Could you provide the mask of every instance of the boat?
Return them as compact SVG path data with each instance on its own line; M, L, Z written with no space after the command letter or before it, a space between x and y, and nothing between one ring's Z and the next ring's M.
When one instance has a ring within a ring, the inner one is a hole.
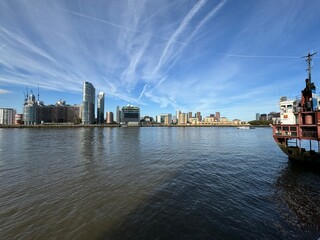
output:
M237 129L254 129L254 127L250 126L241 126L237 127Z
M316 87L311 78L311 68L312 58L317 52L304 56L308 64L308 77L305 81L305 87L301 92L301 98L289 99L286 97L281 97L279 102L280 112L280 118L277 122L273 124L273 138L283 152L288 156L289 160L297 161L305 163L314 163L318 165L320 162L320 147L319 143L320 139L320 96L316 94Z

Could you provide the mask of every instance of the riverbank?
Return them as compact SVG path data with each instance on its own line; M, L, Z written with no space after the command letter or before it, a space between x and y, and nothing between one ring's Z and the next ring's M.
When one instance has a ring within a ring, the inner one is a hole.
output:
M39 125L0 125L0 128L35 128L39 129L44 128L102 128L106 127L109 128L120 127L119 125L115 124L104 124L100 125L96 124L87 125L77 124L41 124ZM136 127L236 127L245 126L243 125L172 125L148 124L149 125L133 126L129 126L129 128ZM268 125L256 125L258 126L254 126L254 128L260 128L271 127Z

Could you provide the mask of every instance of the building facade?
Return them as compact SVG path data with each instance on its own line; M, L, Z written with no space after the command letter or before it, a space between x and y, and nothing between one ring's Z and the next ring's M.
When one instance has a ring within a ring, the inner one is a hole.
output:
M27 95L24 102L23 111L23 119L24 125L34 125L38 123L37 118L37 108L38 104L36 100L35 95L31 94Z
M16 114L15 117L15 124L18 125L22 125L23 123L23 114Z
M140 125L140 109L139 107L131 106L127 105L129 106L123 106L121 112L120 124L123 125L133 126L137 126Z
M98 96L97 97L97 123L99 124L103 124L104 122L104 106L105 96L104 92L99 92Z
M83 90L82 109L82 123L85 124L92 124L94 123L95 113L94 115L95 109L95 89L93 85L89 82L84 81L83 84Z
M106 122L107 124L111 124L114 123L114 117L113 112L107 112L106 115Z
M180 113L178 120L178 124L180 125L183 124L187 124L187 114L185 113Z
M176 121L177 124L179 122L179 118L181 111L177 109L176 112L176 117L175 115Z
M10 125L15 124L15 119L16 111L15 109L7 108L0 108L0 125Z
M80 123L81 106L77 105L67 105L65 101L61 100L57 101L56 105L46 105L41 101L36 101L35 97L32 93L26 97L24 104L23 111L23 117L22 122L23 120L24 125L33 125L43 123Z
M116 123L119 124L120 124L121 111L119 106L117 106L116 109Z
M198 118L199 122L203 121L202 120L202 117L201 112L197 112L195 117Z
M215 116L218 122L220 121L220 116L221 118L220 113L221 112L217 112L216 111Z
M168 125L172 123L172 114L168 113L170 114L161 114L157 116L157 123L159 123L163 124Z

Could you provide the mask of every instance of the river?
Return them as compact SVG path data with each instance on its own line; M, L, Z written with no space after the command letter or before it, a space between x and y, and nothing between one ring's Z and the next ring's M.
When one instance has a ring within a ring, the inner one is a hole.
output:
M314 169L307 168L290 163L273 140L271 128L261 128L242 130L230 127L192 127L98 128L87 128L21 129L0 129L0 239L318 239L320 235L320 172Z

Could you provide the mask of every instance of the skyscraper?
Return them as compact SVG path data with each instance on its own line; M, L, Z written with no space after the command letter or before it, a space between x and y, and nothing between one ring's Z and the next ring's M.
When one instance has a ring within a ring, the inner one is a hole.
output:
M117 106L116 111L116 120L117 124L120 124L120 117L121 113L120 106Z
M181 114L181 111L177 109L176 112L176 120L178 123L180 112Z
M95 89L93 85L89 82L84 81L83 84L83 105L82 112L83 110L82 117L82 123L85 124L92 124L94 123L95 99Z
M256 113L256 120L260 120L261 113L260 115L260 113Z
M196 118L198 118L198 121L201 122L202 120L201 112L197 112L196 114Z
M103 124L104 122L104 99L105 95L104 92L99 92L98 96L96 97L98 97L97 104L97 123L99 124Z
M220 120L220 112L216 112L215 115L216 118L219 123Z

